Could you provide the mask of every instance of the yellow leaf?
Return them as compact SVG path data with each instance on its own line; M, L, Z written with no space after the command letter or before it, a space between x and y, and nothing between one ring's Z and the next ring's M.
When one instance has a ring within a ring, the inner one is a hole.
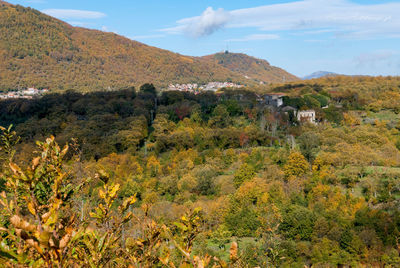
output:
M60 244L59 245L61 249L65 248L68 244L71 238L71 235L70 234L66 234L60 241Z
M183 263L178 267L183 268L189 268L192 266L190 264L185 262L186 263Z
M40 232L37 236L37 237L39 241L42 245L47 246L49 242L51 235L51 233L47 231L44 231Z
M136 195L134 196L132 196L130 202L130 204L134 204L137 200Z
M20 217L16 215L14 215L10 218L10 222L15 226L13 227L19 228L19 225L20 227L22 221Z
M52 211L49 218L47 220L45 224L45 226L48 226L49 227L53 225L57 222L58 218L58 213L56 211Z
M68 151L69 148L68 145L65 145L65 146L61 152L60 155L62 157L64 157Z
M42 219L43 221L47 221L47 220L51 214L51 212L48 212L42 215Z
M106 195L105 196L105 192L101 189L99 191L99 197L103 199L104 199Z
M233 261L237 260L238 256L238 244L236 242L232 242L232 243L229 253L230 251L230 260Z
M32 170L35 170L39 164L40 158L41 157L37 157L33 159L32 162Z
M32 215L36 215L36 211L34 207L34 204L31 202L29 202L27 206L28 208L28 209Z
M110 197L113 198L117 195L116 194L118 191L120 187L120 184L115 184L117 185L114 185L109 193Z
M14 174L14 175L19 176L22 180L26 181L28 180L26 176L22 171L19 166L13 163L9 163L9 165Z

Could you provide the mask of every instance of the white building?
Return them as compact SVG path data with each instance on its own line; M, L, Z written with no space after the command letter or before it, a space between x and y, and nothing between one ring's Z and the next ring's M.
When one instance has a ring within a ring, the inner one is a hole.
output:
M264 96L266 105L269 105L275 107L279 107L283 105L283 97L286 95L283 93L269 93Z
M302 123L307 122L311 122L309 123L315 124L316 122L315 117L316 119L316 115L314 110L304 110L302 111L298 111L297 114L297 120Z
M182 91L191 92L195 93L195 94L205 90L212 91L217 91L222 88L240 88L244 86L242 85L235 84L231 82L209 82L208 84L204 85L201 86L196 83L190 84L170 84L167 90L174 91Z
M11 99L20 98L29 99L33 99L33 97L40 97L45 93L49 92L49 90L48 89L44 89L40 90L35 88L29 88L25 90L13 91L12 91L4 93L0 93L0 99Z
M26 90L22 91L22 95L35 95L39 93L39 90L35 88L29 88Z

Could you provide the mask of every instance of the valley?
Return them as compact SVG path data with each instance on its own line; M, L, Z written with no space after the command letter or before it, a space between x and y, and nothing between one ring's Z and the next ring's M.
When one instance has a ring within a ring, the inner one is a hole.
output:
M262 59L228 51L200 57L186 56L144 44L113 33L76 27L31 8L0 2L0 267L191 267L195 268L258 267L400 267L400 76L341 75L328 72L317 72L304 80ZM207 8L200 18L203 27L207 18L231 27L227 14L238 16L250 10L231 12ZM280 41L277 35L250 35L247 41ZM178 28L188 22L194 28L197 17L178 21ZM313 1L301 1L295 5L308 4ZM276 4L273 8L289 6ZM92 12L90 16L103 16Z

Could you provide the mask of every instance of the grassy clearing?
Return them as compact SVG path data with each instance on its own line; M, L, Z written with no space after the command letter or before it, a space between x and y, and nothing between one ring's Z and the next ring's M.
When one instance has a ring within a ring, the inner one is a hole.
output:
M375 112L367 112L366 117L368 118L381 120L390 121L399 121L400 119L400 114L396 114L396 113L390 110L381 110L383 111Z

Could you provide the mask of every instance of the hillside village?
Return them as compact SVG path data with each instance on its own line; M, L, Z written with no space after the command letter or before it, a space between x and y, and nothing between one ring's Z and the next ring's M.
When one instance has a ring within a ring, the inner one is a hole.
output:
M285 106L284 103L284 97L287 95L283 93L268 93L270 94L265 94L262 99L259 95L259 100L260 100L266 105L275 110L279 112L284 112L282 113L288 114L292 112L296 118L298 122L303 123L310 122L308 123L316 124L316 114L315 110L310 109L308 110L299 110L291 106Z
M15 99L19 98L26 99L32 99L36 97L41 97L41 96L50 91L47 89L43 89L29 88L24 90L10 91L5 93L1 93L0 91L0 99Z
M223 88L241 88L245 86L237 84L230 82L209 82L209 83L202 85L196 84L198 83L178 84L170 84L168 88L165 90L170 91L175 91L191 92L195 94L198 94L203 91L216 91Z

